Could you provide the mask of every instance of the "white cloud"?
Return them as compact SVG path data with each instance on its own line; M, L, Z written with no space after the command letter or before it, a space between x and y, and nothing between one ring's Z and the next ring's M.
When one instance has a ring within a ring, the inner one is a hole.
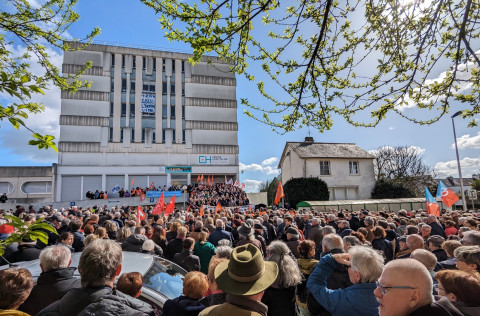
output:
M458 65L457 72L456 71L457 80L455 83L454 87L452 87L453 93L460 93L471 88L473 83L469 81L472 79L471 70L476 68L476 63L472 62L467 63ZM412 100L407 94L403 100L407 104L401 104L401 106L399 101L395 107L398 111L402 111L409 108L413 108L417 107L417 103ZM447 73L446 71L441 73L437 78L429 79L425 80L423 87L427 87L432 84L443 81L446 77ZM440 101L446 98L443 96L439 96L437 97L428 99L423 101L426 104L432 101ZM417 92L421 89L417 87L413 90ZM480 53L480 51L476 53L478 54Z
M396 126L391 126L387 129L391 130L395 130L396 128Z
M245 188L244 190L249 193L255 193L259 192L260 189L262 184L264 183L263 181L248 179L244 180L243 183L245 183Z
M261 164L258 164L254 163L246 165L246 164L240 162L239 165L240 171L248 171L259 172L263 173L267 175L278 175L281 171L275 167L272 167L272 165L275 165L279 158L275 157L271 157L262 161Z
M478 132L477 136L474 136L470 137L470 134L463 135L457 139L458 148L462 149L469 148L480 148L480 132ZM455 145L454 142L451 146L452 149L455 149Z
M42 102L45 106L45 110L37 115L30 114L28 119L24 120L26 126L36 132L43 134L49 134L55 136L56 143L58 143L59 137L60 95L60 89L53 85L49 85L45 91L45 95L37 94L32 95L31 102ZM21 127L18 131L7 127L8 132L0 133L0 142L4 148L9 148L12 154L22 156L30 160L40 162L49 162L57 160L57 153L52 149L40 151L37 147L28 145L28 141L32 138L32 134L26 129ZM61 68L63 56L57 52L47 48L48 53L51 61L55 66ZM36 63L36 59L32 56L30 63L30 69L33 74L41 75L45 72L42 67ZM26 52L26 48L22 46L9 46L7 49L15 56L20 56ZM8 103L16 101L6 94L2 94L0 97Z
M450 160L452 161L440 162L436 163L434 167L434 171L438 174L438 177L458 176L458 169L456 160ZM480 168L480 157L476 158L464 157L466 158L461 159L460 162L462 170L462 176L469 177L473 174L478 173Z
M262 161L261 165L264 166L270 166L274 164L278 161L278 158L276 157L273 157L266 159Z

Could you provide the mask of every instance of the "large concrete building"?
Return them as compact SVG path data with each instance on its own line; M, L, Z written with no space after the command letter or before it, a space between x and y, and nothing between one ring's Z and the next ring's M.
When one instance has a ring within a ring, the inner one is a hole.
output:
M306 137L304 142L287 142L283 151L278 167L281 171L281 178L283 185L292 178L311 177L317 177L323 180L327 183L330 193L330 200L347 200L370 199L375 183L375 179L373 163L374 156L370 154L358 146L352 143L324 143L314 142L313 137Z
M133 186L146 187L153 182L155 186L194 184L198 175L214 175L214 182L224 181L225 177L238 179L238 159L236 81L234 74L228 70L231 65L213 57L192 66L187 61L192 55L179 53L92 44L81 50L65 53L62 69L64 74L76 73L87 62L92 62L92 67L84 72L82 79L92 82L91 88L80 90L74 94L63 91L61 98L60 137L55 196L55 201L84 200L86 191L99 190L108 191L111 196L113 187L130 188L133 181Z

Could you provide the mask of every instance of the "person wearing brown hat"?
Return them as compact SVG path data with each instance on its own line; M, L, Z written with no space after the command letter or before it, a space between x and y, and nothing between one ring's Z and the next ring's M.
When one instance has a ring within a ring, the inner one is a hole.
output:
M219 289L227 293L226 302L222 304L209 307L202 311L199 316L231 315L240 316L246 315L251 316L266 316L268 311L267 306L260 302L265 290L276 280L278 273L278 265L274 262L264 261L259 249L251 244L248 244L234 248L230 260L222 262L217 266L214 273L216 282Z
M240 239L237 243L236 246L240 246L248 244L251 244L255 246L261 251L263 257L264 256L265 258L265 253L263 253L262 246L261 242L257 239L255 237L254 232L254 228L248 223L246 222L242 224L242 225L238 230L239 236L240 234Z

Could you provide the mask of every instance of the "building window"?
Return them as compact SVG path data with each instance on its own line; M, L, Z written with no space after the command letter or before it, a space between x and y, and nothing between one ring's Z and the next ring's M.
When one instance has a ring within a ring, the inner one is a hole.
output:
M131 85L130 90L131 93L135 93L135 82L133 81L131 81Z
M153 71L156 71L156 58L153 58Z
M176 132L174 128L172 131L172 142L175 143L176 143L176 133L174 132Z
M168 83L164 82L162 84L162 93L163 95L167 95L167 84Z
M171 93L169 94L174 95L175 95L175 84L171 84Z
M185 69L185 61L182 61L182 73L184 73Z
M172 73L175 73L175 60L172 60Z
M165 59L162 59L162 71L165 72Z
M143 67L142 67L144 71L146 68L146 57L143 57L142 62L143 60Z
M31 181L23 183L21 189L23 193L28 194L47 194L52 192L52 182L50 181Z
M112 101L110 104L110 116L112 117L114 114L114 104Z
M142 129L142 143L145 143L145 133L146 135L145 129Z
M149 87L149 92L154 93L155 93L155 85L154 84L150 84Z
M122 55L122 68L126 67L125 66L125 55Z
M186 88L182 87L182 96L185 96L185 89Z
M182 106L182 119L185 119L185 106Z
M358 161L349 161L349 171L350 175L358 175L359 173L358 163L359 165Z
M111 126L109 129L109 142L113 142L113 129Z
M175 106L171 106L171 118L175 118Z
M320 161L320 175L330 175L330 168L329 161Z
M120 142L123 142L123 137L124 131L122 128L120 131Z
M111 92L114 92L114 81L112 78L111 83Z
M167 118L167 105L162 105L162 118Z
M156 132L153 132L152 135L152 142L155 143L156 141Z
M186 134L185 130L182 130L182 143L185 143Z
M115 65L115 55L112 54L111 57L111 66L114 67Z
M165 133L166 135L165 129L162 129L162 142L165 143Z
M134 56L132 57L133 61L133 65L132 68L135 69L136 67L136 57Z
M122 103L121 106L121 116L124 117L126 116L126 103Z
M134 142L135 136L135 131L132 127L131 132L131 142Z
M120 91L125 92L126 92L126 79L122 79L122 90Z
M133 103L134 104L130 104L130 117L135 117L135 104Z

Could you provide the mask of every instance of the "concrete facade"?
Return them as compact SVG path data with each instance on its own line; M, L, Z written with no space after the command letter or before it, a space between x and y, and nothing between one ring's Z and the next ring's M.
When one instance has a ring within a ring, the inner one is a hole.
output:
M223 182L226 176L238 180L238 135L236 88L236 80L234 74L228 71L230 65L214 57L207 57L213 64L208 64L206 59L192 67L187 61L192 55L178 53L93 44L81 50L65 53L62 69L65 74L75 73L87 62L91 61L92 67L86 70L81 79L92 83L90 88L81 89L75 94L62 93L61 105L59 150L56 183L55 201L71 201L85 199L86 191L105 190L111 195L113 187L118 186L125 189L133 187L147 187L153 182L155 186L194 184L198 175L214 175L214 182Z
M370 199L375 183L375 179L373 163L374 157L370 155L365 151L354 144L316 143L311 138L304 142L287 142L280 160L278 167L281 171L281 178L283 185L292 178L311 177L317 177L323 180L327 183L330 193L330 200L345 200Z
M4 167L0 168L0 195L6 193L8 197L7 203L32 203L46 201L52 201L55 193L55 177L57 164L53 164L52 166L42 167Z

